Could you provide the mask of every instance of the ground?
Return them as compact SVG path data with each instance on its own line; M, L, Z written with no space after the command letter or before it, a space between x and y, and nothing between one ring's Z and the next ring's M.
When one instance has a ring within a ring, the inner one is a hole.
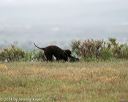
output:
M100 62L91 62L63 63L59 63L55 62L51 63L43 62L21 62L5 63L1 63L0 66L0 102L33 102L128 102L128 61L124 60L123 61L117 60L116 61Z

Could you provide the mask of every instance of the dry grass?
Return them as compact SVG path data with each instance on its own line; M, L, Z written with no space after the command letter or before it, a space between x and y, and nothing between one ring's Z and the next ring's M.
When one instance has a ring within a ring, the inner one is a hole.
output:
M42 62L44 63L38 62L29 63L25 62L19 62L0 64L0 96L1 96L3 100L5 97L26 98L41 98L40 102L72 102L119 102L122 100L128 101L128 61L116 61L112 62L93 62L65 63L48 63ZM23 102L28 102L24 100Z

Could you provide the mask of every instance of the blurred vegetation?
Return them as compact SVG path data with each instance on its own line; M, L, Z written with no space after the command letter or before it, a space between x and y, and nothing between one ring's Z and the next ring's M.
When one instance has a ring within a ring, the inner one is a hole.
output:
M90 39L82 41L78 40L72 41L71 43L72 55L81 59L81 60L88 61L106 60L119 59L128 59L128 44L126 43L120 43L114 38L110 38L106 41L102 40L98 40ZM14 45L9 46L11 47L1 49L0 52L0 61L10 62L15 61L38 61L45 60L45 58L43 52L39 50L24 51L23 49L19 48L18 48Z
M128 59L128 45L127 43L123 44L118 42L115 38L109 38L108 41L99 40L95 40L91 39L90 41L90 39L82 41L74 41L71 43L72 51L73 52L75 53L84 60L88 61L99 60L104 60L119 59Z
M7 62L12 61L18 61L23 58L25 57L25 52L21 49L17 48L13 45L11 45L11 47L3 49L2 50L0 53L0 60L3 61L9 61Z
M10 46L12 47L5 48L0 51L0 61L10 62L15 61L38 61L43 59L43 53L40 51L33 50L31 51L25 51L21 49L16 47L13 45Z

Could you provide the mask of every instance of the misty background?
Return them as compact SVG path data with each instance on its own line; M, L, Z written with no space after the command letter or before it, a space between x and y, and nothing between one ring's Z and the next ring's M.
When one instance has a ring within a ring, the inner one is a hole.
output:
M0 46L10 45L8 44L13 43L18 44L19 46L32 48L33 47L33 42L37 43L40 46L46 46L50 44L55 44L61 46L68 47L69 43L73 40L82 40L90 38L97 39L107 39L111 37L117 38L120 42L128 42L128 1L126 0L0 0Z

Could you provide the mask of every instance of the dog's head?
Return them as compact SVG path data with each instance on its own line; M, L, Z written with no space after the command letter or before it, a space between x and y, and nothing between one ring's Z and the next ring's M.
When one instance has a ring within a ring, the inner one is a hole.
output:
M73 57L70 57L69 61L72 62L77 62L81 59L71 56Z
M66 50L64 50L64 51L69 58L71 55L71 51L68 49Z

